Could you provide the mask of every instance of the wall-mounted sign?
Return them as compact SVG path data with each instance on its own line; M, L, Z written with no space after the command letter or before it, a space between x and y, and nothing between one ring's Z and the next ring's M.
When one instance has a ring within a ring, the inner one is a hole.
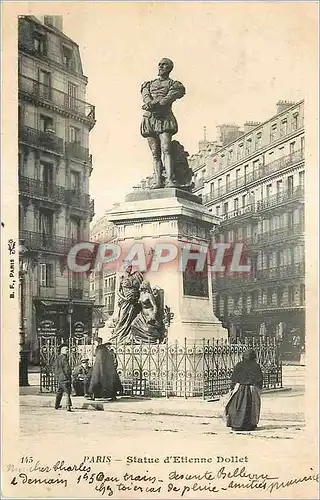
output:
M39 336L53 336L57 334L57 328L54 321L46 319L39 322L39 325L37 329L37 332Z
M84 333L85 328L84 327L84 323L80 321L78 321L74 323L73 328L73 332L75 336L82 336Z

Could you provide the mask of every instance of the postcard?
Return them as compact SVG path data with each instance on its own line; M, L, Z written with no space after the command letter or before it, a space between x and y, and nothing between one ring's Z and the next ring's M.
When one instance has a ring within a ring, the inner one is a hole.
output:
M259 498L318 498L318 362L318 57L318 2L34 2L4 2L2 6L2 158L1 167L2 339L2 495L6 498L106 498L132 499Z

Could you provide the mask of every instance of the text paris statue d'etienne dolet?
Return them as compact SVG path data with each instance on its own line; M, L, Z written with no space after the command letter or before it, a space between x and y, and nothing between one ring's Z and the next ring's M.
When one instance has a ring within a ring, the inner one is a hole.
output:
M184 151L184 147L177 141L172 141L172 136L176 134L178 130L178 126L177 121L172 111L172 105L175 100L182 98L185 94L185 88L181 82L168 78L174 66L170 59L164 58L158 63L158 78L143 83L141 87L141 93L143 101L143 116L140 129L141 135L147 139L153 157L154 179L154 183L153 188L174 187L191 190L192 172L188 164L187 159L188 153Z

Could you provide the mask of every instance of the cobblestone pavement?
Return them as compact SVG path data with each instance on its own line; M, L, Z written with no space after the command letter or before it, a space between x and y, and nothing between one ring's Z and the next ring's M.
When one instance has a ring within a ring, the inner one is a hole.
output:
M80 400L84 402L83 398L73 398L75 409L71 414L62 409L57 411L52 407L54 395L26 395L20 397L20 437L25 441L33 440L36 433L37 438L69 439L76 438L80 444L84 441L96 442L102 434L104 439L138 442L142 435L164 442L179 437L179 441L192 439L199 442L223 435L226 439L235 434L227 428L221 417L221 406L219 402L207 402L197 398L185 400L180 398L138 399L120 399L116 402L109 402L104 405L104 411L95 411L94 408L85 409L81 407ZM299 367L285 367L286 378L285 387L290 382L291 390L287 391L263 394L261 418L258 431L248 433L236 433L239 439L261 441L278 439L285 440L295 439L304 430L304 403L303 370Z

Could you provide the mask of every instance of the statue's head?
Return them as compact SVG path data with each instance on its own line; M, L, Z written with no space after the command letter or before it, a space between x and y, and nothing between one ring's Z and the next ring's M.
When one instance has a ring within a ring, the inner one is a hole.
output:
M169 76L169 75L172 70L174 66L173 61L167 58L162 58L164 59L161 59L158 65L158 72L159 76Z
M145 291L150 292L152 291L151 288L150 282L146 280L145 280L141 283L140 287L140 291L144 291L145 293Z

